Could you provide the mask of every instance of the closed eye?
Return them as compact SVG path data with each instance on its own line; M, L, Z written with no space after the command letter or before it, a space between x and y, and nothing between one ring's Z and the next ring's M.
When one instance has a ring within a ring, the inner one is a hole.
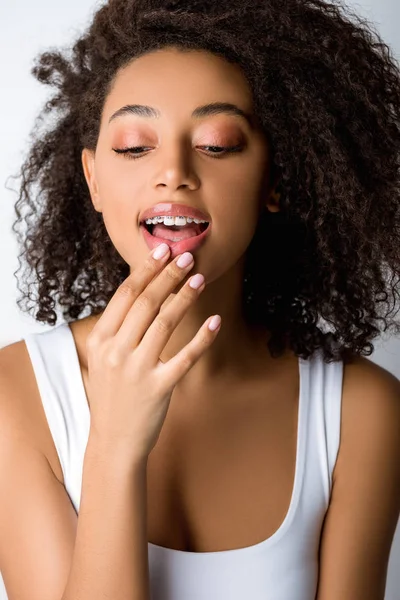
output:
M134 160L143 157L143 149L147 149L147 147L129 147L127 148L113 148L113 151L118 154L125 155L126 158ZM238 145L229 147L207 146L202 146L198 148L207 149L205 148L211 149L211 154L218 155L213 158L218 158L223 155L236 152L240 152L242 149L242 145Z

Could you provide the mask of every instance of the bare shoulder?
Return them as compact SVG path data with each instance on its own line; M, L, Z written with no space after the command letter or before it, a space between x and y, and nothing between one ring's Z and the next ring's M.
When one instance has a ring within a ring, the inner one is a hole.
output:
M46 418L40 413L41 400L34 382L35 377L25 342L20 341L0 349L0 529L1 533L0 554L0 568L8 597L35 600L62 597L71 567L71 563L77 528L77 515L64 486L58 481L43 449L43 429Z
M400 381L391 372L362 356L355 356L351 363L345 365L343 375L341 433L341 440L338 458L334 474L334 479L340 471L346 471L352 463L351 457L356 456L364 445L367 452L381 452L392 453L392 461L396 458L396 448L389 445L400 441Z
M3 439L7 436L12 438L13 442L23 443L25 447L29 447L40 452L48 459L49 453L49 444L51 444L51 438L28 351L25 342L21 340L6 346L0 349L0 428Z
M2 425L2 436L7 435L11 435L14 437L23 438L26 442L26 437L29 433L28 423L31 416L31 408L29 404L29 396L27 399L25 385L27 376L26 361L26 347L24 341L18 341L0 349L0 418Z
M367 598L384 599L388 559L400 511L400 381L393 374L366 358L357 356L352 362L345 365L343 383L340 445L333 477L332 493L321 538L319 590L316 600L334 600L339 597L343 600L359 600Z
M378 426L389 427L393 420L400 416L400 380L387 370L364 357L356 356L351 363L346 365L344 369L342 408L344 415L343 426L357 429L361 435L365 428L375 430Z
M398 392L400 388L400 380L388 370L378 365L369 359L362 356L354 356L351 363L345 365L344 374L343 392L348 398L357 397L362 397L362 393L368 390L369 386L372 386L372 394L366 395L376 399L376 393L380 391L384 393L390 391ZM392 398L392 402L396 405L398 404L397 400Z
M398 388L400 387L400 380L389 371L364 356L354 355L351 362L345 365L344 373L345 381L347 378L347 385L361 385L366 376L369 385L372 383L379 386L393 385Z

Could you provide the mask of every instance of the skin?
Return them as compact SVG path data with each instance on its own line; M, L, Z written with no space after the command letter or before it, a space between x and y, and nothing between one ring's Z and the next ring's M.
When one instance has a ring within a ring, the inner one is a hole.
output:
M225 379L234 373L240 377L262 364L264 372L269 358L265 343L267 332L251 331L244 321L241 311L241 294L245 253L254 235L260 212L266 205L271 212L279 211L276 182L269 181L270 155L267 140L255 116L251 90L240 68L210 53L203 51L182 52L175 48L166 48L145 55L135 60L118 73L104 106L96 151L82 150L82 164L95 210L102 213L111 240L132 271L139 267L148 256L149 250L138 227L140 213L157 203L165 201L178 202L203 209L211 215L213 229L206 243L194 253L195 265L184 280L166 300L161 309L169 303L189 277L199 272L205 276L206 287L196 302L186 313L163 350L160 359L166 362L188 344L208 317L218 313L222 318L222 327L215 341L177 386L177 390L187 391L207 382ZM218 114L197 119L190 116L196 107L213 102L227 102L235 104L253 117L251 125L242 117L226 114ZM111 116L122 107L129 104L143 104L159 109L161 118L150 118L129 114L109 121ZM207 146L234 146L241 143L242 151L216 158ZM126 155L116 154L113 149L144 145L140 159L129 159ZM90 320L90 328L98 321L100 315Z
M289 362L273 360L259 341L260 333L248 330L243 322L238 301L243 272L243 255L254 233L259 208L266 204L271 211L277 210L277 198L267 177L269 163L268 146L259 131L249 129L241 119L223 114L194 122L189 115L199 105L214 101L230 101L245 109L252 110L251 94L238 68L204 52L179 53L171 50L145 55L120 72L104 108L99 142L95 155L86 150L82 153L82 162L95 209L102 212L111 239L133 272L150 254L137 227L140 212L164 199L187 203L210 212L214 229L208 242L195 254L195 271L205 274L207 287L173 333L160 358L167 361L189 341L209 314L221 314L223 326L215 341L179 385L188 401L196 383L222 383L209 398L229 401L214 403L227 418L214 420L206 435L215 445L204 443L196 418L186 420L189 444L178 446L181 455L190 449L195 476L179 481L196 501L186 504L186 516L196 517L201 507L213 512L209 483L223 470L212 449L233 444L229 429L242 432L247 422L249 442L241 447L242 464L250 465L253 478L275 509L284 511L283 488L288 489L288 471L269 459L286 457L290 445L275 433L293 416L288 407L295 386L289 376ZM317 600L383 600L389 554L399 514L400 496L400 382L389 372L361 356L345 367L343 379L339 453L332 477L332 493L321 533ZM20 576L22 563L25 573L35 572L35 598L60 597L70 572L78 519L52 466L58 459L45 419L30 362L23 342L19 341L0 350L0 497L5 499L0 509L0 528L2 532L1 562L12 597L32 598L32 578ZM226 483L228 475L235 495L228 498L229 486L224 500L226 532L210 530L210 517L198 529L209 545L249 546L267 525L275 532L284 517L263 512L258 493L255 505L245 484L249 477L236 473L230 460L222 465ZM231 409L239 396L250 397L234 383L251 384L253 410L255 370L265 373L269 384L279 364L280 372L275 389L261 385L258 407L246 422ZM168 482L170 448L168 435L164 446L159 444L153 471L149 468L150 511L160 507L159 481ZM209 140L239 133L246 139L246 150L219 160L205 155L198 145L225 145L225 141ZM151 120L130 116L107 123L112 113L129 103L149 104L161 110L161 119ZM154 148L143 158L132 162L114 154L111 148L123 143L129 132L129 141ZM85 376L85 338L101 315L72 323ZM252 514L253 530L244 534L232 527L234 506L241 506L244 515ZM264 412L269 397L284 413ZM9 552L18 539L23 539L16 562L15 553ZM207 401L208 394L197 394L198 406ZM152 519L157 535L163 515L158 520ZM194 487L202 472L204 484Z
M220 398L213 408L232 413L240 398L255 390L257 374L264 373L259 398L275 397L266 387L280 366L276 382L285 407L295 387L288 376L298 364L289 350L285 356L291 360L272 360L265 345L266 332L250 330L243 321L240 304L244 254L254 234L260 210L265 206L271 211L279 211L276 183L269 180L270 157L267 141L258 127L252 129L239 117L217 115L198 121L189 116L197 106L215 101L230 102L251 113L253 106L250 90L240 68L206 52L182 53L172 48L143 56L119 73L104 108L99 141L95 155L84 149L82 162L95 209L102 212L110 236L115 246L133 270L145 260L149 251L137 227L140 212L156 203L168 199L205 209L212 216L213 230L206 244L195 253L195 267L188 276L201 271L208 285L177 327L159 358L169 360L193 338L201 325L211 314L221 314L222 328L213 344L175 388L174 394L186 401L174 403L174 411L194 396L193 406L198 407L210 398ZM342 391L340 446L332 478L332 494L320 536L317 600L383 600L389 555L399 513L400 489L399 450L400 382L387 371L361 356L356 356L353 364L345 367ZM128 115L107 124L112 114L124 105L134 103L151 105L161 111L161 119L148 119ZM238 136L246 141L243 152L215 160L198 146L236 145ZM112 147L131 145L152 147L146 156L136 161L114 155ZM87 319L82 340L99 317ZM251 465L262 454L261 445L247 461ZM226 418L227 429L219 432L220 437L228 431L230 420ZM210 470L214 460L211 452ZM202 455L202 465L208 459ZM173 300L174 293L165 302Z

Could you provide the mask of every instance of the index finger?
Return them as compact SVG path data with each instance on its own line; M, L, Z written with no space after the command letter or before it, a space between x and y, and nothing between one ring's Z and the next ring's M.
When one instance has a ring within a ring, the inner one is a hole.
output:
M107 305L101 317L91 331L88 338L100 340L115 336L123 323L132 305L135 300L160 271L165 265L170 255L170 248L166 243L162 243L156 248L152 250L140 269L133 272L121 283Z

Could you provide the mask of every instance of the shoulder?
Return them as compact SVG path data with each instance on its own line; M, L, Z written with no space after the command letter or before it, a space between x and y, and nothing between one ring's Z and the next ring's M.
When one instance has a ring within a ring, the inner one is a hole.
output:
M0 411L1 437L5 443L12 438L13 442L23 443L42 451L44 447L44 426L43 411L33 370L25 342L21 340L6 346L0 349Z
M4 386L12 382L14 385L23 384L30 362L26 345L24 340L21 340L0 348L0 372L1 382Z
M400 388L400 380L389 371L370 360L362 356L357 355L353 355L351 362L344 365L344 386L354 392L361 389L368 388L369 384L373 386L375 392L379 390L393 389L398 391ZM343 391L348 392L347 389Z
M357 436L357 443L367 442L372 443L382 441L388 436L387 442L393 441L400 433L399 427L400 419L400 380L387 370L364 357L356 356L351 363L345 365L343 371L342 408L342 430L341 435L343 442L350 446L355 444Z
M338 473L352 468L358 459L365 461L374 456L381 456L381 460L385 459L392 468L400 461L400 380L384 368L361 356L354 356L352 362L344 365L343 373L341 435L340 448L334 474L334 480ZM365 453L363 460L360 455L361 451Z
M370 407L371 410L378 408L384 409L384 405L390 405L394 411L399 405L400 380L389 371L366 358L361 356L354 356L351 362L344 365L343 372L343 399L346 405L355 405L354 408L357 409L360 402L365 408Z
M28 369L27 369L29 358L25 342L22 340L0 348L0 379L1 393L0 398L3 405L7 400L8 395L12 394L14 397L14 393L21 389L26 379Z
M352 362L345 365L343 381L340 446L333 475L332 493L322 532L320 551L320 571L318 600L333 600L339 597L343 600L356 600L368 597L383 598L389 555L399 515L400 505L400 381L388 371L363 357L356 357Z

